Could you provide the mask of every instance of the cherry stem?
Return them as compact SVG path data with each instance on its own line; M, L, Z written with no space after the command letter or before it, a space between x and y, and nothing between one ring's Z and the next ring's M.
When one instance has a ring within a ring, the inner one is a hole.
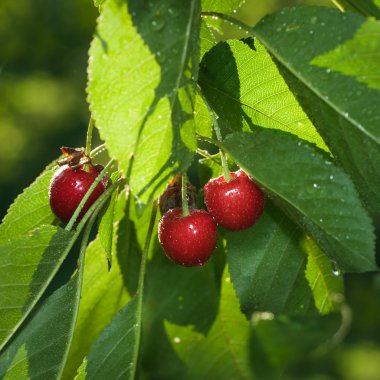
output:
M135 375L137 367L139 352L141 337L142 326L141 326L143 303L143 297L144 287L146 268L147 259L149 251L150 243L151 242L156 219L157 211L157 200L154 200L148 229L142 254L139 272L138 286L137 291L137 309L136 313L137 325L138 328L136 338L136 342L135 349L133 353L132 367L131 370L131 378L135 378Z
M212 119L213 126L216 136L218 142L221 146L222 141L222 137L217 118L216 117L207 100L199 88L198 87L198 92L202 98L205 104ZM231 180L231 176L226 156L223 150L220 147L219 151L221 159L222 167L223 172L225 181L228 182Z
M187 195L187 175L188 174L184 173L182 175L182 216L185 217L189 216L189 211Z
M79 204L71 218L65 229L69 231L71 230L75 223L84 205L87 201L93 191L100 182L104 176L108 171L110 167L114 162L112 158L104 168L99 174L91 185Z
M86 146L85 153L89 158L91 154L91 147L93 130L95 123L95 121L92 114L91 114L89 122L88 131L87 129Z

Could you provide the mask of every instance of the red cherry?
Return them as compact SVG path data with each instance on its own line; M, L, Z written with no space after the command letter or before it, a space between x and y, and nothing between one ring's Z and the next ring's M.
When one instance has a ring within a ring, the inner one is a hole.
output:
M230 174L232 178L230 182L226 182L223 175L217 178L211 179L204 187L204 195L205 203L210 214L214 217L215 221L226 229L234 231L243 230L248 228L255 224L261 215L264 209L265 200L264 195L260 188L250 179L244 171L239 170Z
M84 170L83 167L77 169L73 169L67 165L64 165L55 173L50 184L49 195L51 208L54 214L61 220L66 223L68 223L80 202L96 178L103 168L101 165L89 165L89 171ZM75 223L79 222L90 207L105 190L107 183L106 178L103 178L93 191L81 211Z
M217 240L217 227L211 215L204 210L190 209L188 216L182 216L182 208L174 208L165 213L159 222L158 231L159 241L167 256L176 263L185 266L201 266L210 258L216 246Z

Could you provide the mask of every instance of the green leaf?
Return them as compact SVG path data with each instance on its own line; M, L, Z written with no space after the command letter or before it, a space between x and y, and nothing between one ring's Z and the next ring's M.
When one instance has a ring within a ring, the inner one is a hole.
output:
M192 327L185 327L172 324L166 322L165 325L174 349L187 366L187 375L182 378L189 380L198 380L205 379L209 380L238 379L248 379L252 378L249 362L248 343L250 331L249 323L241 313L239 309L239 304L234 291L230 278L226 269L223 277L219 313L212 327L205 337L198 333L193 331Z
M302 243L302 248L307 254L307 259L306 276L314 296L315 305L321 315L339 311L342 305L343 299L343 278L337 269L333 267L332 263L311 238L307 237Z
M87 360L87 375L86 379L115 379L119 378L128 379L134 379L132 369L135 356L135 351L139 349L136 345L139 323L137 316L138 301L138 297L135 297L116 315L108 326L103 331L93 346Z
M112 318L129 300L129 296L124 282L123 273L121 266L125 262L120 262L121 259L118 254L109 272L107 269L107 263L98 237L88 247L86 254L86 264L84 269L82 291L82 296L73 338L64 372L64 379L72 379L84 357L89 353L92 346L103 329L111 322Z
M27 234L15 237L0 245L0 280L0 309L6 310L0 317L1 349L28 315L47 287L70 250L93 212L99 212L95 209L108 198L120 183L115 183L108 188L94 203L78 225L74 233L52 226L43 226Z
M106 254L107 259L109 267L113 266L112 265L112 250L113 230L114 214L115 208L115 204L117 200L118 195L118 191L117 189L113 192L107 207L101 218L99 225L99 238L102 246Z
M380 177L377 169L380 165L380 130L378 126L380 119L380 95L378 77L380 33L380 25L376 22L349 12L344 14L334 9L312 7L286 8L262 20L254 29L254 33L279 62L279 68L305 110L339 163L348 172L368 206L375 212L380 212Z
M213 258L206 266L187 268L178 266L167 258L161 248L156 241L153 257L148 263L146 279L146 290L144 302L143 346L144 352L142 359L147 378L159 378L167 380L177 380L183 377L185 367L176 354L172 346L172 342L165 331L165 321L181 326L192 325L195 331L205 334L212 324L217 312L219 296Z
M15 236L22 235L38 227L43 224L50 224L54 221L55 217L52 212L49 203L49 196L48 191L51 179L54 173L54 169L48 167L36 180L17 197L15 201L10 207L0 227L0 243L5 242L10 238L14 238Z
M0 341L2 347L14 333L32 309L59 268L72 245L74 241L74 234L60 228L51 226L44 226L26 235L15 237L0 245Z
M242 169L246 170L294 220L308 233L312 235L322 249L343 271L352 272L360 272L376 270L373 226L361 203L349 177L340 169L334 166L329 156L324 152L290 134L274 130L262 129L254 133L236 133L228 136L222 144L225 149Z
M201 20L200 39L200 58L202 58L204 54L208 51L216 44L216 40L215 37L211 31L207 26L205 20Z
M235 13L238 9L244 2L244 0L202 0L202 12L218 12L226 14L230 14ZM217 18L207 17L206 20L207 24L220 33L224 32L223 31L223 20Z
M130 176L130 184L134 193L145 203L159 193L165 187L167 180L177 172L186 170L190 163L196 146L193 112L199 56L200 7L199 0L183 2L168 0L161 2L142 2L138 0L109 0L104 4L95 37L90 48L89 79L88 93L90 105L102 138L106 141L109 154L119 161L121 170Z
M355 77L357 81L367 84L371 88L380 90L380 76L376 74L380 63L378 53L380 46L380 29L379 22L370 18L358 29L353 38L338 46L334 49L316 57L311 62L311 64L334 71L342 73L343 75Z
M252 335L250 344L252 364L253 368L263 372L262 363L262 358L263 352L269 363L283 371L288 366L297 362L301 362L314 350L327 342L334 343L334 339L338 338L337 334L342 323L342 317L338 314L332 314L325 316L281 316L275 317L269 313L266 312L262 313L255 313L252 318ZM261 376L259 378L267 379L268 377Z
M87 371L86 369L87 365L87 358L85 358L82 363L80 367L78 369L77 374L74 379L75 380L84 380L86 379Z
M315 311L312 293L304 275L306 267L306 256L300 247L304 233L295 225L278 209L271 202L267 202L265 211L258 223L250 229L239 232L227 233L226 237L227 243L227 259L232 281L240 302L242 310L249 318L254 311L265 311L277 314L310 314Z
M365 16L371 16L375 17L379 19L380 17L380 1L378 0L362 0L358 1L352 0L334 0L334 2L338 3L343 9L348 10L355 11Z
M94 4L96 7L100 7L105 1L106 0L94 0Z
M50 379L59 379L61 375L71 340L80 299L82 271L78 271L68 283L56 291L51 295L31 318L20 333L5 350L0 358L0 377L4 379L33 379L37 378Z
M327 149L323 141L289 89L272 58L263 46L257 40L247 39L243 41L233 40L220 43L205 54L200 67L199 81L202 91L213 108L228 126L235 130L251 130L255 125L283 130L297 135L301 138L315 143L322 148Z

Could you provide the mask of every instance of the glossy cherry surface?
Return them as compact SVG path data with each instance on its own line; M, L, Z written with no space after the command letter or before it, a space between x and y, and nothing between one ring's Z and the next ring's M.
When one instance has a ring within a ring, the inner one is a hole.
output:
M217 244L217 226L210 214L203 210L190 209L190 215L186 216L182 216L182 208L175 208L169 210L161 219L159 223L158 232L159 241L167 256L176 263L185 266L201 266L210 258Z
M66 165L60 168L54 175L50 184L49 195L51 209L57 217L64 222L68 223L75 210L102 169L101 165L93 166L89 166L89 171L84 170L83 168L73 169ZM82 209L76 221L76 223L80 221L89 208L104 191L106 186L106 180L104 179L97 185Z
M247 175L244 171L240 170L236 172L231 172L232 179L227 183L223 175L217 178L211 179L204 187L204 199L208 210L218 224L229 230L235 231L247 229L253 225L259 218L264 210L265 198L262 191Z

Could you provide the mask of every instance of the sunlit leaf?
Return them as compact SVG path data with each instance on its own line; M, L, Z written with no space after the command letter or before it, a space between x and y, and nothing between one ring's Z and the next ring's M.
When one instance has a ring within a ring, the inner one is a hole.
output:
M325 149L323 141L289 89L272 58L263 46L257 40L247 39L243 41L232 40L220 43L204 56L202 61L199 82L204 94L217 113L230 128L236 130L248 130L257 125L265 127L280 129L297 135L301 138L315 143Z
M16 237L1 245L0 248L0 337L1 347L11 337L34 306L44 291L61 264L72 244L74 234L60 228L51 226L43 226L29 234Z
M88 91L90 105L102 138L106 141L110 155L118 160L124 174L131 170L130 184L135 194L145 203L164 188L168 180L177 172L187 169L191 161L196 146L193 113L199 54L200 7L199 0L192 0L184 3L173 0L157 2L142 2L138 0L111 0L104 3L95 38L90 48L89 81Z
M338 268L335 268L329 259L319 248L311 238L305 238L302 243L302 247L307 255L306 277L313 293L316 307L321 314L326 314L339 311L343 301L343 278Z
M54 172L54 169L48 167L23 193L19 195L9 209L8 212L0 226L0 242L5 242L11 237L24 234L38 227L43 224L49 224L53 222L55 218L50 208L48 191L50 182Z
M380 212L380 177L377 170L380 165L380 95L378 76L380 36L380 27L379 23L350 12L344 13L334 9L315 7L298 7L285 9L262 20L254 29L255 34L277 60L281 72L339 163L350 175L369 208L375 212Z
M192 327L179 326L169 323L165 324L173 347L181 359L185 362L187 369L187 373L183 378L189 380L196 380L251 379L252 375L249 363L249 354L248 349L250 328L249 323L240 311L238 302L227 269L223 278L219 310L218 315L211 329L207 332L205 336L193 331Z

